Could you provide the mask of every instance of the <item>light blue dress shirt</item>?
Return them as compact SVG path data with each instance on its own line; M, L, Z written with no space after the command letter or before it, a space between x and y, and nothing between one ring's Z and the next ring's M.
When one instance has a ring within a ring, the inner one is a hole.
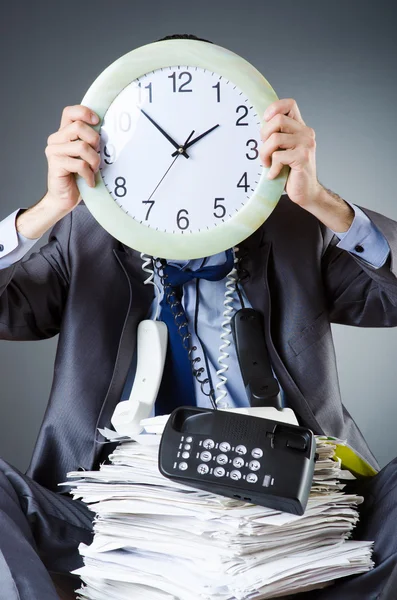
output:
M221 366L218 362L220 351L222 327L224 316L225 287L227 278L216 282L212 282L204 279L199 281L198 302L196 295L196 280L189 281L184 285L182 303L187 317L193 345L198 349L196 355L201 357L200 365L205 366L203 358L204 350L208 360L209 372L214 388L220 382L217 373ZM341 239L337 246L359 257L375 268L380 268L387 260L390 250L386 239L360 208L351 204L356 216L349 230L344 233L333 232ZM38 240L29 240L16 231L15 222L19 209L0 223L0 269L8 267L22 258ZM239 367L234 345L232 342L226 350L229 355L226 361L228 368L225 374L227 381L224 388L228 394L224 399L230 407L241 407L249 405ZM135 374L136 365L134 360L131 365L122 395L121 400L125 400L129 397ZM195 380L196 400L198 407L212 407L209 397L202 394L199 383ZM202 258L189 261L175 261L171 263L181 268L198 269L202 263ZM149 318L153 317L156 311L157 303L161 301L162 290L156 274L155 279L159 290L152 306ZM206 266L221 264L226 260L223 252L208 258ZM201 344L194 328L195 307L198 306L198 334ZM237 311L241 306L235 293L232 307ZM243 296L245 307L251 307L247 298ZM287 406L287 399L283 396L284 406Z

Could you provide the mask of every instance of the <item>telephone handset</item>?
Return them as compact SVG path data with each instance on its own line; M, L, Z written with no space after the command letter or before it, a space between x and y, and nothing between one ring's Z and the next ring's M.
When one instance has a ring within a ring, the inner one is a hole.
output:
M145 320L139 323L137 331L137 365L135 377L131 392L128 400L120 402L116 407L111 420L112 425L119 434L131 437L140 433L143 428L139 422L149 417L155 403L162 378L166 356L168 335L167 327L164 322L155 320Z

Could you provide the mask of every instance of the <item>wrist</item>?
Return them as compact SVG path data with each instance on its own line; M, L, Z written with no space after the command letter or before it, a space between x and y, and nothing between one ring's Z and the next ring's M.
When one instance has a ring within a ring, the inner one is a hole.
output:
M16 230L28 239L38 239L51 228L61 219L68 214L71 210L60 210L55 201L47 193L37 204L26 210L16 218Z
M338 195L320 185L318 192L309 210L311 213L327 227L333 231L341 233L347 232L352 225L355 215L353 208L342 198Z

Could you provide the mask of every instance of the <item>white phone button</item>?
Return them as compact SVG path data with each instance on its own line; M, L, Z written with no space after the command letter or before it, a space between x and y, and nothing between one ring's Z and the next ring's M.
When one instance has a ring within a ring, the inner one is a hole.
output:
M216 467L213 472L216 477L221 477L225 475L225 469L222 467Z
M263 450L259 448L254 448L251 453L252 457L255 458L261 458L263 455Z
M209 466L206 464L200 464L197 468L197 472L200 474L207 474L209 471Z
M244 466L244 459L241 457L235 457L233 461L233 466L238 468L242 468L240 467Z
M213 449L215 445L215 442L211 439L207 439L203 441L203 447L208 450Z
M240 455L245 455L247 452L247 448L243 445L238 445L235 449L236 453Z
M222 442L219 444L219 448L221 452L229 452L231 448L231 447L230 443L226 442Z
M259 461L255 460L252 460L249 464L249 466L250 470L255 471L259 470L261 465L260 465Z
M187 459L189 458L190 454L189 452L183 452L182 454L182 458Z
M205 462L207 462L211 460L212 456L212 454L208 451L203 451L200 455L200 459Z
M227 455L223 454L219 454L221 455L218 455L216 461L217 459L218 464L224 465L227 464L228 460L228 459Z
M191 443L193 440L193 438L189 436L190 437L187 437L185 441L188 443Z
M180 470L186 470L188 468L188 464L185 462L180 462L178 466Z
M246 478L246 481L249 483L256 483L258 479L257 475L254 473L249 473Z
M234 480L239 480L241 477L241 472L237 470L234 470L230 472L230 478Z

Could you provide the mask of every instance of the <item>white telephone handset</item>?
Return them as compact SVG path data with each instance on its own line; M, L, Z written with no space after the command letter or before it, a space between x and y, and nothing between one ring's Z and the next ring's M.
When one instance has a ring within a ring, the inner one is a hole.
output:
M144 320L138 325L137 334L137 364L136 373L129 400L120 402L116 407L111 422L116 431L121 435L131 437L140 433L143 428L140 422L150 416L156 399L162 378L167 350L168 331L164 322L155 320Z

